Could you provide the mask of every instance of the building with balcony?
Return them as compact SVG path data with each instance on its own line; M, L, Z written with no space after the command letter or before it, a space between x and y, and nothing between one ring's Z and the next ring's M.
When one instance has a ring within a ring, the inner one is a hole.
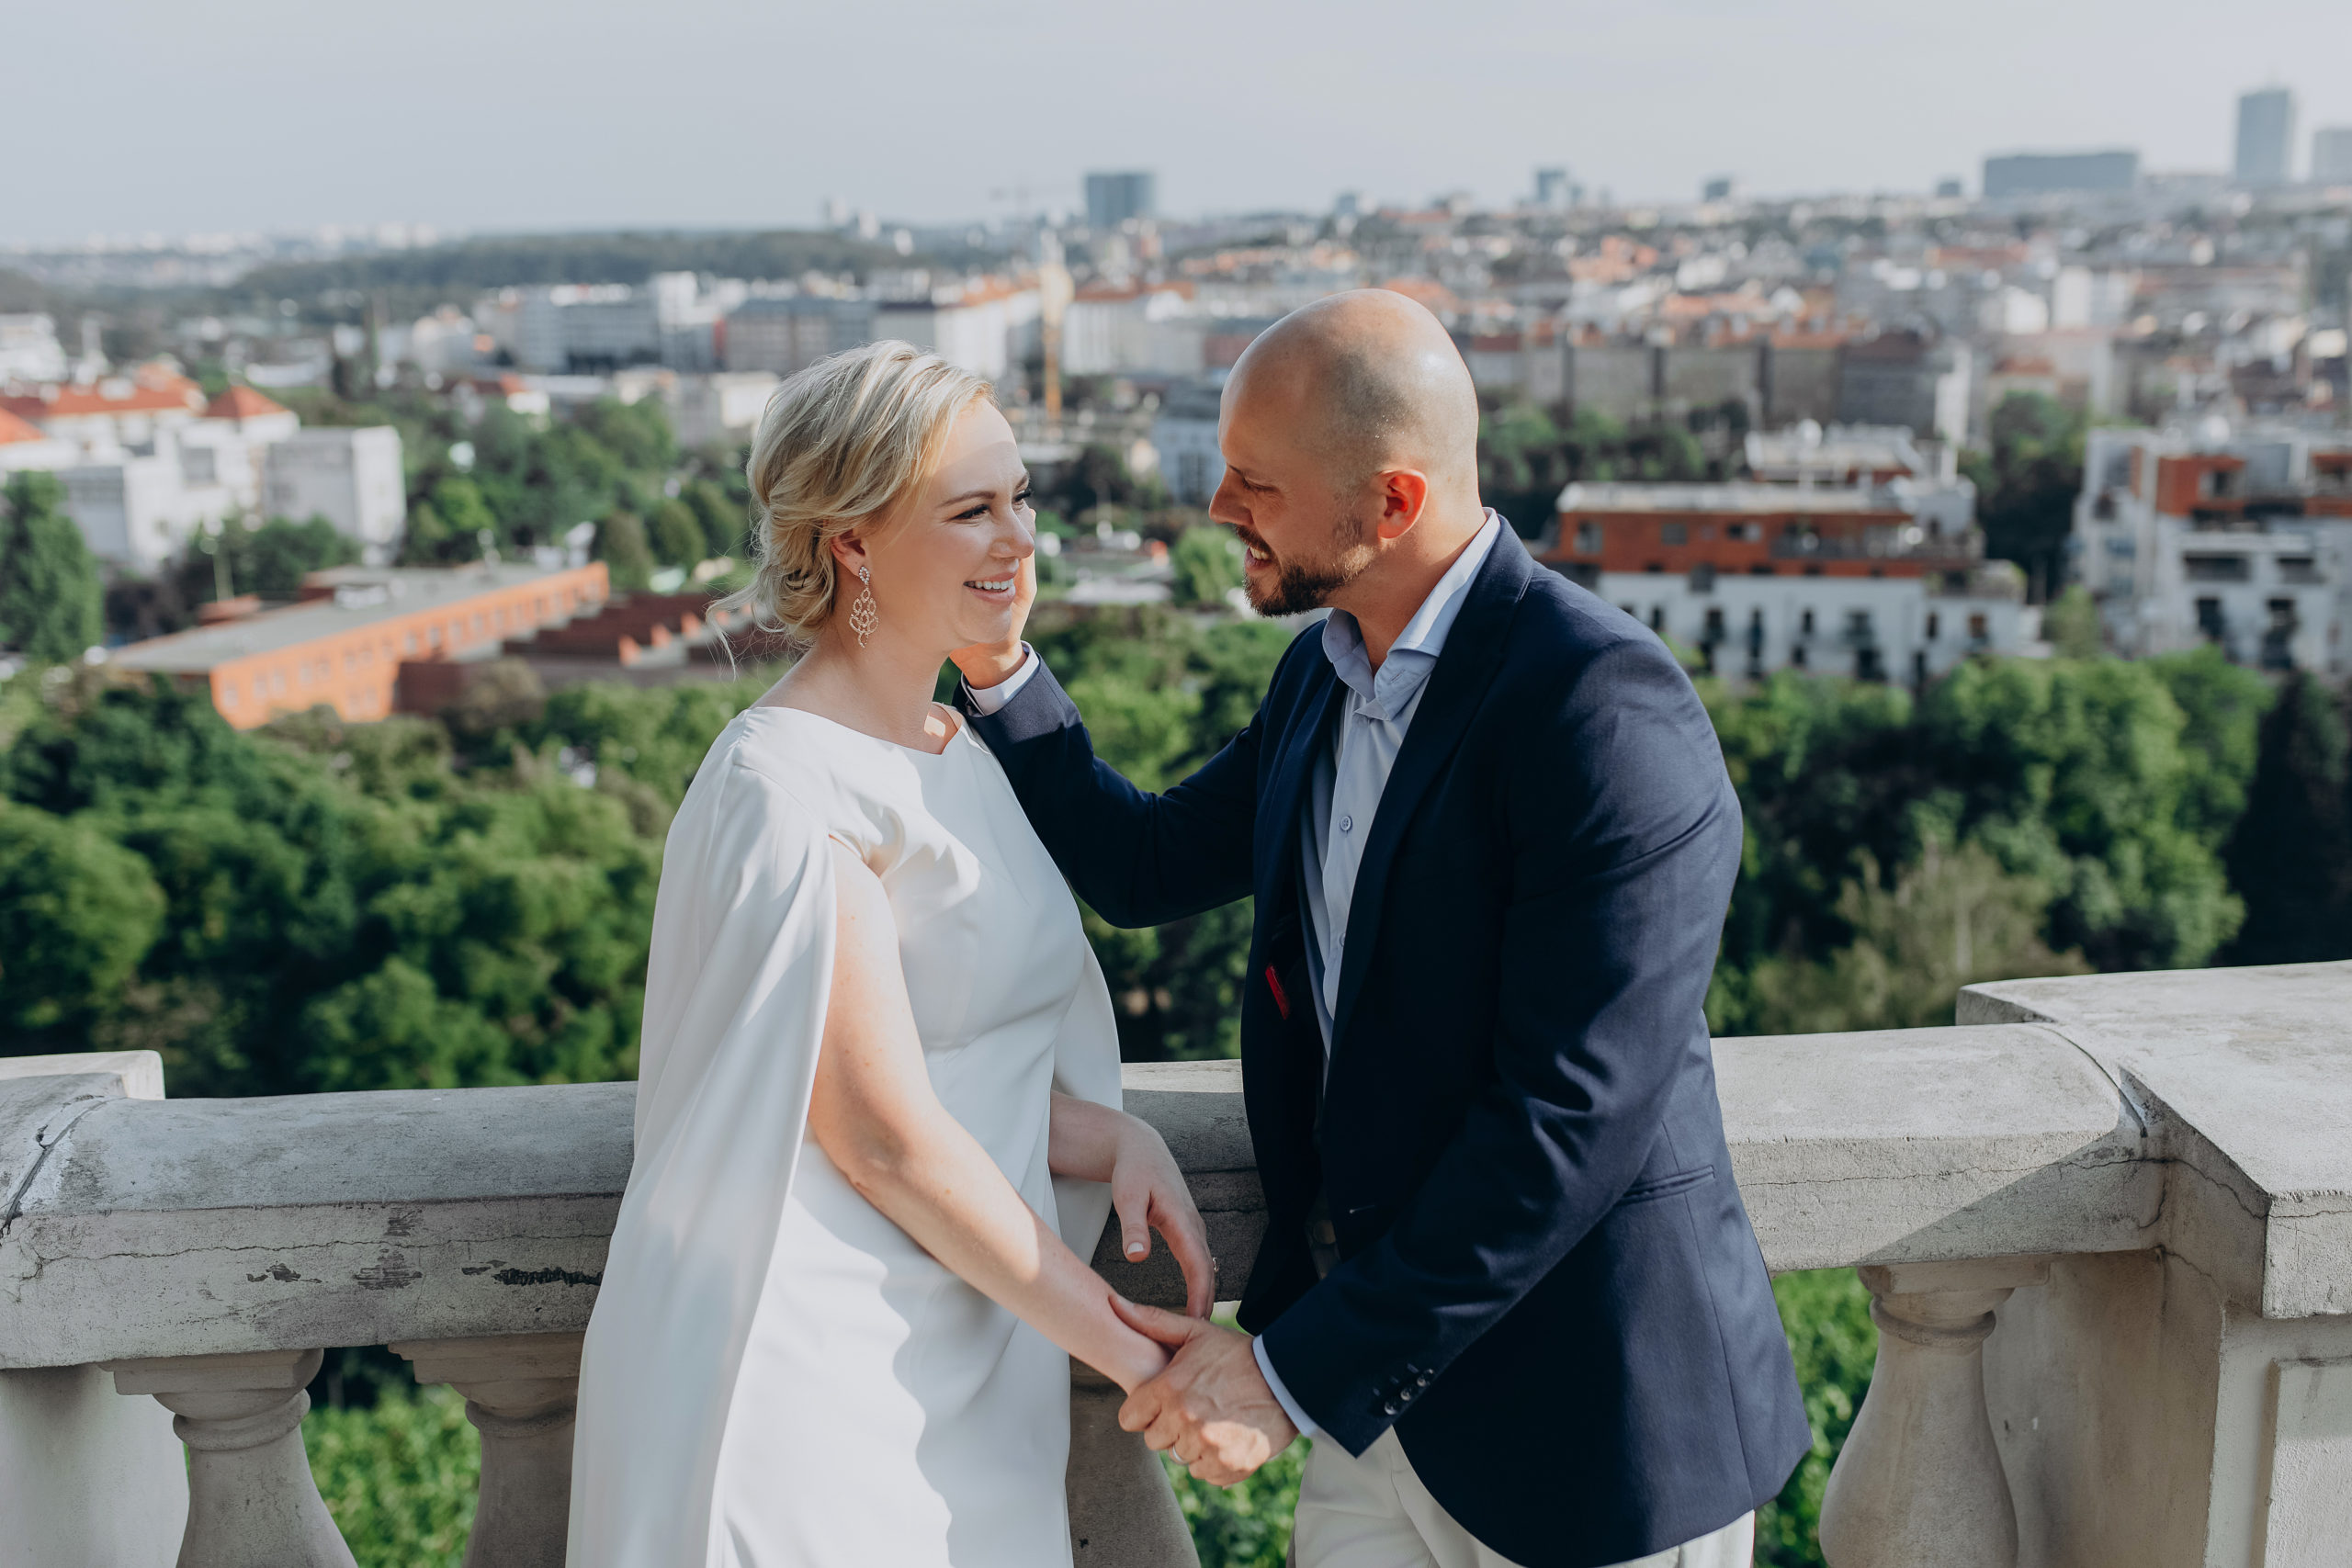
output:
M2091 430L2086 438L2083 490L2076 501L2073 538L2074 573L2098 599L2107 637L2117 650L2133 658L2214 643L2234 661L2273 670L2298 668L2340 675L2352 666L2345 626L2352 620L2352 437L2279 427L2233 428L2216 420L2192 431Z
M2341 1568L2352 1521L2352 1072L2342 1041L2352 963L1993 982L1962 991L1956 1027L1715 1041L1713 1054L1729 1160L1770 1270L1856 1269L1877 1325L1875 1371L1821 1499L1820 1545L1835 1568ZM481 1478L467 1561L551 1568L562 1562L580 1349L631 1160L631 1083L172 1100L153 1051L0 1059L0 1505L12 1560L48 1568L159 1568L168 1562L346 1568L353 1559L314 1486L300 1438L308 1383L328 1347L389 1345L424 1382L454 1384L481 1436ZM1159 1130L1193 1191L1227 1284L1238 1292L1267 1224L1234 1062L1127 1066L1124 1106ZM1068 1502L1080 1561L1111 1568L1193 1568L1186 1525L1157 1458L1116 1424L1117 1386L1074 1365ZM1093 1264L1129 1300L1180 1308L1183 1284L1164 1248L1131 1266L1109 1225Z
M610 594L604 563L554 567L503 561L446 570L345 568L311 575L297 604L253 612L119 649L111 660L119 669L163 675L183 689L203 691L232 727L250 729L281 715L324 705L347 720L374 721L397 711L430 710L447 698L447 680L433 668L451 661L493 658L509 639L596 611Z
M1694 650L1709 672L1757 681L1782 669L1921 685L1973 654L2020 652L2027 639L2022 585L2014 566L1984 559L1971 514L1955 525L1937 507L1949 493L1928 486L1913 497L1893 483L1830 488L1751 482L1715 485L1572 483L1558 497L1556 526L1537 546L1538 559L1591 589L1660 635Z

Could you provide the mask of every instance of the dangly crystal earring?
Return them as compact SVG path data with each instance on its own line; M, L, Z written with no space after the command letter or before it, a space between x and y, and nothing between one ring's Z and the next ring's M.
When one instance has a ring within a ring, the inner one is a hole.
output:
M857 575L864 587L853 604L850 615L850 626L856 636L861 648L865 647L871 633L878 625L878 609L870 590L870 570L865 565L857 567Z

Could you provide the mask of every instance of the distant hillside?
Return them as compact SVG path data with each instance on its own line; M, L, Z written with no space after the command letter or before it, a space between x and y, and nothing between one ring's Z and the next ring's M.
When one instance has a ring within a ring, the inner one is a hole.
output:
M10 268L0 267L0 313L58 311L66 304L56 292L28 275Z
M463 303L483 289L536 283L638 284L658 271L694 271L736 277L791 278L809 270L863 275L879 267L920 265L925 257L901 257L886 246L830 232L777 231L762 232L632 232L485 237L420 249L265 266L246 275L228 292L254 298L295 299L307 304L323 296L346 291L383 297L395 314L429 308L444 300Z

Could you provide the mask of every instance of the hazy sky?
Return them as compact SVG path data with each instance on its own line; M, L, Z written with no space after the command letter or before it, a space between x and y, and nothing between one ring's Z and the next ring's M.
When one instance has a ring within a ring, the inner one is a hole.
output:
M1526 190L1533 164L1565 163L1587 184L1634 198L1690 197L1703 176L1726 172L1755 192L1926 188L1942 174L1975 180L1986 151L2134 145L2153 168L2224 167L2239 89L2279 78L2300 92L2299 163L2313 125L2352 123L2352 5L2344 0L1978 0L1928 6L1905 0L1424 0L975 3L611 0L84 0L13 7L6 23L12 152L0 182L0 242L406 220L478 231L638 224L806 227L829 194L906 220L1010 213L1025 186L1029 204L1076 206L1086 167L1153 167L1167 212L1325 207L1341 188L1403 201L1461 186L1497 201Z

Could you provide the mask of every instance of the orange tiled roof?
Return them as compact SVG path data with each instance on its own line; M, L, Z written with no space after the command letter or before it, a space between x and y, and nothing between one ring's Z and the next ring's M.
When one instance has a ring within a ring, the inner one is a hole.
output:
M118 392L107 390L109 384L47 384L34 393L0 397L0 409L38 423L59 418L198 409L204 405L200 389L195 383L173 372L154 367L142 367L133 381Z
M5 408L0 408L0 445L10 444L45 439L42 431Z
M215 419L244 420L288 412L283 407L248 386L231 386L205 408L204 417Z

